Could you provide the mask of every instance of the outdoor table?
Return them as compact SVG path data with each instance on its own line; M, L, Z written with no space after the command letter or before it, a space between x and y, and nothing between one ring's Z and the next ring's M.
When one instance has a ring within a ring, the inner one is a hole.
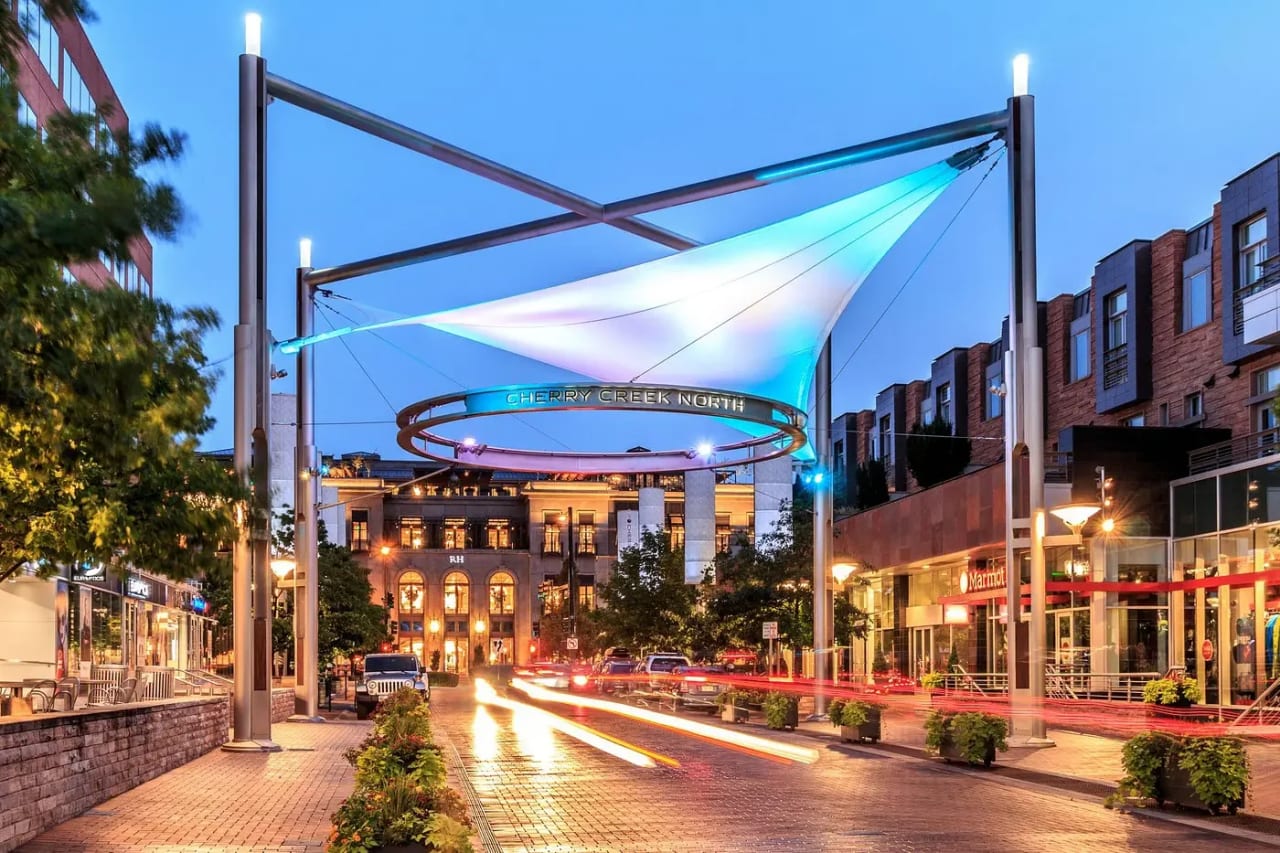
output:
M0 680L0 688L8 688L11 692L8 716L25 716L33 713L29 701L23 697L23 691L49 679L33 679L29 678L20 680Z

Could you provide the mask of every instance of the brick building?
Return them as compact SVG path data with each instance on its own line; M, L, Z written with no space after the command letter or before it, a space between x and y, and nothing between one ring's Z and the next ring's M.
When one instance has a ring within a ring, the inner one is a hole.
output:
M98 115L102 121L94 134L94 143L107 149L115 143L111 134L128 132L128 118L102 65L79 20L68 18L48 19L38 0L5 0L12 14L16 15L27 29L27 42L19 46L17 84L19 98L18 113L20 121L40 130L54 113L70 110ZM63 272L66 277L80 280L92 287L102 287L113 281L126 289L152 295L152 247L145 235L132 239L129 258L100 257L98 261L76 264Z
M1210 703L1247 704L1280 676L1280 526L1280 472L1271 497L1270 455L1278 434L1274 404L1280 381L1280 154L1229 180L1206 220L1121 246L1096 263L1087 289L1041 302L1040 317L1045 376L1046 504L1097 500L1098 468L1113 481L1115 531L1105 535L1091 524L1081 545L1048 547L1050 667L1091 674L1093 685L1118 673L1154 672L1179 664L1204 680ZM879 630L861 656L865 669L877 655L903 671L941 670L954 647L966 668L1002 670L1004 583L972 583L1004 573L1003 378L1008 323L998 339L940 354L925 378L893 384L876 396L875 407L837 417L833 436L837 483L852 484L854 468L873 456L885 462L891 501L838 521L837 551L865 565L868 584L856 591L879 616ZM965 474L927 490L918 490L905 463L905 436L914 423L939 417L972 443L972 462ZM1068 532L1052 521L1050 535Z

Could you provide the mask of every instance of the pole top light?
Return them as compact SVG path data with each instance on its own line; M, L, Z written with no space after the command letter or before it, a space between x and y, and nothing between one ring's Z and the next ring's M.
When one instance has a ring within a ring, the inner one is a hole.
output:
M1072 530L1078 533L1085 523L1101 510L1097 504L1068 504L1054 507L1049 511Z
M1025 53L1021 53L1013 58L1013 97L1020 97L1028 94L1030 57Z
M254 56L261 56L261 15L257 13L247 13L245 17L245 53Z
M277 578L281 580L291 572L295 570L296 564L294 558L275 558L270 561L270 569Z
M309 238L302 238L299 242L299 267L309 270L312 266L312 240Z
M853 563L842 562L833 564L831 568L832 574L835 580L839 583L843 584L848 578L852 574L857 570L857 565Z

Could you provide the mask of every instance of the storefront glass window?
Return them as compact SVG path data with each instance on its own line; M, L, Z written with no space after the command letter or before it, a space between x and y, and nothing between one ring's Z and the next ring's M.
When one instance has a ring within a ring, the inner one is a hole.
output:
M119 597L106 592L94 589L92 593L92 622L91 629L93 656L93 662L99 664L120 664L124 662L121 640L122 616L122 603Z
M1174 535L1178 537L1195 536L1213 532L1218 529L1217 508L1217 485L1216 478L1211 477L1175 487L1173 491L1174 517Z

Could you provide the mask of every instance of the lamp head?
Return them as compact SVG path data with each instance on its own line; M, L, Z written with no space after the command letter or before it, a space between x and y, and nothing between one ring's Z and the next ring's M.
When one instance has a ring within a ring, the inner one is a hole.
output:
M1068 527L1078 534L1080 530L1101 508L1095 504L1068 504L1049 509L1051 513Z
M296 568L296 563L294 559L290 558L275 558L270 561L270 569L277 579L281 580Z
M382 545L379 550L380 555L384 557L388 556L391 552L391 548L387 545Z
M832 565L832 575L837 582L843 584L857 569L856 563L840 562Z

